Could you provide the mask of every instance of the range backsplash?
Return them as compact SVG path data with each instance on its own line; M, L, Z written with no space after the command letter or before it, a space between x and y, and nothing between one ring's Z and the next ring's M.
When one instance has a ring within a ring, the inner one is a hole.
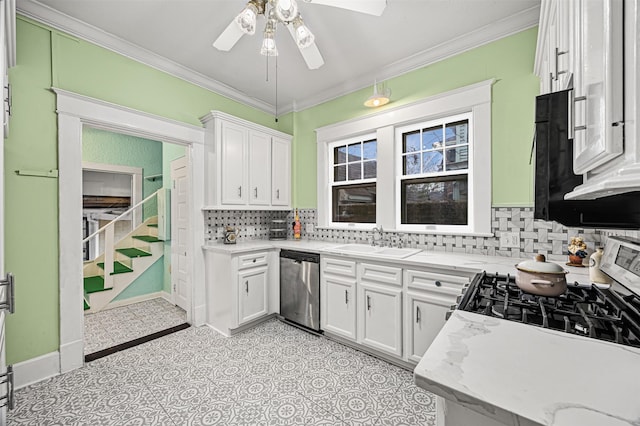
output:
M562 261L567 259L567 247L569 239L574 236L582 236L588 246L589 253L604 245L608 236L621 235L640 238L640 230L616 230L569 228L554 222L534 220L532 208L501 208L492 208L492 227L493 237L481 237L446 235L433 235L422 233L406 233L384 232L383 238L394 241L403 238L403 245L427 250L457 252L512 257L530 257L538 253L544 254L551 260ZM294 212L267 211L210 210L205 212L206 232L207 241L222 240L218 230L228 226L233 226L241 230L238 242L257 239L268 239L271 219L285 219L290 225L294 219ZM302 239L321 240L342 243L370 243L372 234L370 231L347 230L337 230L317 227L316 209L299 209L299 215L302 226ZM520 232L520 246L516 248L500 248L500 232ZM293 238L292 228L289 226L288 238ZM308 223L312 225L312 230L307 228Z

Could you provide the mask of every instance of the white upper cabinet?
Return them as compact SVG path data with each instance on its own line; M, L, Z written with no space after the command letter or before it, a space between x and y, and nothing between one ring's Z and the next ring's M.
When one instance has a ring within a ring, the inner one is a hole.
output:
M640 39L639 32L640 10L637 0L542 0L535 68L541 82L541 93L567 89L572 89L573 106L569 117L570 135L573 139L574 160L573 165L574 173L583 176L583 183L566 195L564 199L591 199L640 190L640 141L637 123L640 118L638 74L640 62Z
M291 136L218 111L213 111L201 119L205 127L206 155L205 161L206 171L206 208L225 209L286 210L290 209L291 167Z

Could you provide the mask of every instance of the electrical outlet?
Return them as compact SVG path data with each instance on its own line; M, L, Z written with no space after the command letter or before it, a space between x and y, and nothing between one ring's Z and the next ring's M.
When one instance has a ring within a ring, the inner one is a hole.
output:
M314 232L314 225L311 223L307 223L305 227L305 232L308 234L313 234Z
M217 238L224 238L224 228L222 227L218 227L217 230L217 235L216 233Z
M520 248L520 232L500 232L500 248Z

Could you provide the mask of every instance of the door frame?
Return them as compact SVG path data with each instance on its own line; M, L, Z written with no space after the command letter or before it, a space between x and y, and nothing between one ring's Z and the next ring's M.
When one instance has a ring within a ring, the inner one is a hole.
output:
M174 259L174 255L173 251L177 233L174 232L174 225L178 224L176 219L177 215L176 197L174 191L176 189L173 184L175 182L173 177L174 171L174 165L179 161L184 162L187 169L187 175L190 177L191 164L187 155L170 161L171 192L170 203L171 219L170 226L171 248L170 252L171 290L171 301L178 306L181 306L176 303L177 298L176 297L177 287L174 280L174 271L177 271L179 267L178 261ZM191 253L193 236L191 219L189 221L187 229L187 262L191 263L192 255ZM187 198L191 196L190 190L188 188ZM187 299L188 301L191 293L188 289ZM192 283L193 277L190 277L190 287L192 287ZM191 181L188 182L188 187L191 188ZM187 269L191 269L191 265L187 265ZM191 204L189 198L187 204Z
M59 172L58 185L59 201L58 205L59 227L60 347L60 373L84 366L84 325L82 271L82 231L80 226L82 215L82 132L83 126L186 146L191 165L190 174L190 203L192 232L196 237L191 240L192 267L192 285L191 298L187 312L187 321L197 326L204 324L205 317L204 254L200 248L204 243L204 212L196 206L204 206L204 132L203 128L56 88L51 89L55 93L58 119L58 162Z

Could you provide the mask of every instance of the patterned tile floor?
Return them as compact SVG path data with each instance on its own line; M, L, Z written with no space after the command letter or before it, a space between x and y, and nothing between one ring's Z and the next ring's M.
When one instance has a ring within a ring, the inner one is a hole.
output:
M125 306L106 310L91 314L86 314L84 318L85 340L84 351L85 355L145 336L163 330L182 324L186 322L186 312L162 298L154 299Z
M9 413L9 425L171 425L435 425L435 397L416 387L410 372L324 338L315 336L275 320L270 320L250 330L227 339L207 327L190 328L89 363L85 367L16 391L16 408Z

